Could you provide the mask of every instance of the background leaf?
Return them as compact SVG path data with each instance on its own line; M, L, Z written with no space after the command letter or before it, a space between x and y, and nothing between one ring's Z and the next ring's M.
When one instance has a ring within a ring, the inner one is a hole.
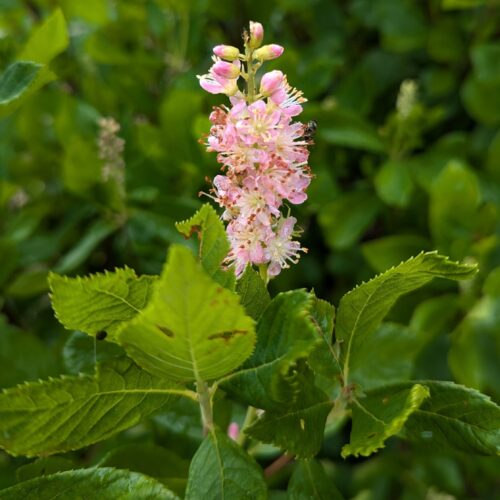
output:
M41 87L55 79L55 75L42 65L27 61L20 61L12 64L4 71L0 77L0 117L6 116L14 111L31 95Z
M57 8L31 35L19 56L19 60L24 60L31 61L42 64L47 64L56 56L65 50L69 43L69 39L67 29L66 22L61 9Z

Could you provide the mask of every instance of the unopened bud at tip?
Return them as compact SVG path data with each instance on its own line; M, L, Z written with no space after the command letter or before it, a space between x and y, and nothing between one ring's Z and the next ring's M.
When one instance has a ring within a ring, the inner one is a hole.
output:
M240 73L240 70L238 65L223 61L217 61L212 67L213 72L222 78L229 79L233 79L238 77Z
M213 53L217 56L223 59L231 61L238 59L239 55L239 50L237 47L226 45L218 45L213 48Z
M255 49L261 46L263 39L264 35L264 31L263 27L261 23L257 22L250 21L249 26L250 33L249 44L251 48Z
M272 60L277 58L281 56L285 49L281 46L276 44L268 44L270 45L265 45L254 51L253 55L255 59L263 61Z
M270 95L280 89L282 85L284 80L284 73L278 70L275 70L270 72L265 73L262 77L260 85L260 92L265 95Z

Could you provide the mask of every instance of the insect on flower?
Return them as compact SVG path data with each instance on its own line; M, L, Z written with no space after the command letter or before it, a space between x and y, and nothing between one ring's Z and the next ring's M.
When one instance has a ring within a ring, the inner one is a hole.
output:
M222 166L223 174L214 177L210 197L224 209L222 217L227 223L226 229L231 249L225 261L227 265L234 266L237 277L241 276L247 265L257 265L267 280L298 261L301 253L306 251L294 237L301 232L294 229L296 219L284 213L289 204L301 204L307 199L306 190L312 178L308 164L308 149L317 126L313 120L306 125L294 120L302 111L302 105L306 100L300 91L290 86L284 73L278 70L267 72L258 80L258 71L265 62L280 57L285 49L277 44L262 45L264 30L260 23L251 22L249 31L243 34L244 50L241 54L234 46L217 45L214 49L214 63L207 74L198 77L202 88L211 93L224 93L230 98L230 106L217 106L210 115L211 129L206 141L207 150L217 154L217 160Z
M311 144L316 133L317 127L317 123L315 120L311 120L305 125L303 137L305 141L307 141Z

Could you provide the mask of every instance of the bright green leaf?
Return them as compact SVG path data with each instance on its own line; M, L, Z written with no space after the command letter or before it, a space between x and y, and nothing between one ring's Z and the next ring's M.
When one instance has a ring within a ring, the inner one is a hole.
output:
M211 205L205 204L201 209L196 212L194 216L185 221L176 223L176 229L188 238L194 233L198 234L199 244L199 258L201 263L207 274L222 285L230 289L234 289L235 278L233 269L225 270L221 269L222 262L229 252L230 248L223 223Z
M138 364L157 375L183 381L192 380L211 380L222 376L238 367L251 355L255 341L254 321L246 315L237 295L214 282L199 265L189 249L182 246L171 245L168 258L154 295L146 309L120 331L118 341Z
M356 399L351 403L352 413L352 427L350 439L350 443L342 448L342 457L355 456L367 456L384 447L384 442L390 437L399 433L409 417L422 403L429 395L429 391L424 385L416 384L411 386L396 387L388 389L384 387L370 392L362 399Z
M18 58L18 59L31 61L42 64L47 64L56 56L65 50L69 43L66 21L60 8L57 8L32 34Z
M421 254L377 276L371 280L356 287L342 298L337 312L336 331L336 339L340 344L346 382L352 357L355 358L360 345L367 337L373 333L400 296L422 287L436 277L458 280L467 279L473 276L476 271L476 266L464 265L452 262L434 252Z
M244 306L248 314L256 320L258 320L271 300L270 296L265 284L258 273L248 266L238 281L236 287L236 291L240 297L242 305Z
M152 376L140 369L129 360L124 358L112 364L99 366L95 376L65 376L35 383L29 383L6 390L0 394L0 446L12 455L43 456L80 448L107 438L138 423L153 412L166 405L178 391L174 389L172 383Z
M333 482L326 474L320 462L311 459L307 460L301 460L296 463L294 470L288 485L288 500L303 500L307 499L324 500L342 500L343 497Z
M197 500L201 499L208 500L232 499L245 500L263 500L267 498L267 488L260 468L244 449L237 444L221 431L216 430L209 433L192 459L186 493L186 500Z
M1 500L18 500L22 498L26 500L52 500L57 497L70 499L87 498L97 498L96 493L101 498L127 500L149 500L153 498L160 500L178 500L178 497L157 481L147 476L133 472L108 468L91 468L87 469L73 470L36 478L16 485L0 492Z
M52 81L56 78L54 74L48 70L45 66L28 61L20 61L12 64L8 67L0 77L0 118L9 114L16 110L23 102L37 90L44 85Z
M152 294L156 278L152 276L137 276L134 270L127 268L117 269L113 272L98 273L85 277L70 278L51 273L49 279L53 309L59 321L69 330L79 330L94 336L101 331L106 331L110 338L114 338L116 332L121 324L134 318L140 310L146 306Z

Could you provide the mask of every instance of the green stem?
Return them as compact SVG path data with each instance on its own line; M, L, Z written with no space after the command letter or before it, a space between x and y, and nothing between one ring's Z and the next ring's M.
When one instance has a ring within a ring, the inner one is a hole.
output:
M254 102L256 93L255 82L256 66L253 65L253 49L247 46L245 49L245 56L247 67L247 98L249 103Z
M206 382L202 380L198 380L196 384L198 397L198 401L200 406L202 418L204 433L205 434L214 429L213 417L213 413L211 399L210 391L208 386Z
M245 433L246 428L250 426L257 417L257 411L253 406L249 406L247 410L246 416L244 421L240 432L237 439L238 444L243 447L246 441L247 437Z
M269 279L267 271L267 265L265 264L259 264L258 267L260 276L265 284L267 286L269 282Z

